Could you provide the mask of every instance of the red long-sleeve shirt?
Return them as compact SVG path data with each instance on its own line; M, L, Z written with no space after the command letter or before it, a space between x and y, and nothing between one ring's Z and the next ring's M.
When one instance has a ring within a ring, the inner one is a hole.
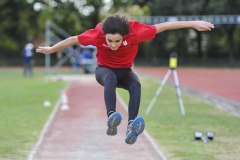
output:
M81 45L93 45L97 47L97 58L98 64L102 66L106 66L112 68L130 68L132 65L137 54L138 48L138 44L141 42L154 38L156 34L156 27L153 25L149 25L138 22L137 21L129 20L130 27L129 28L129 33L123 38L121 46L116 50L114 51L109 48L106 41L106 38L103 31L102 30L102 24L100 23L93 29L88 30L78 35L78 40Z

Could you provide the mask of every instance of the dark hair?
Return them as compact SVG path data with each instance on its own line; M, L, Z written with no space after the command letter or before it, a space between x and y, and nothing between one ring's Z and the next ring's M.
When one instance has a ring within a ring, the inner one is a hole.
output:
M104 33L105 34L109 34L107 33L113 34L118 33L123 36L128 34L129 30L129 23L127 17L123 16L121 16L118 14L114 14L109 16L102 22L102 29Z

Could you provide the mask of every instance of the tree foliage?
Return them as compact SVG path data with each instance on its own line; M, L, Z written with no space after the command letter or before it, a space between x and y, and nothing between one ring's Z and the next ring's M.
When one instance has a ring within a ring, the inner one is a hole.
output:
M37 31L34 29L38 27L36 21L37 17L37 13L33 11L33 6L25 1L17 0L8 1L10 0L2 0L0 3L0 8L1 12L0 17L1 22L0 29L0 33L2 41L1 40L0 46L1 52L14 52L18 51L23 44L24 43L26 43L22 41L30 40L33 37L37 35Z
M217 25L215 29L211 32L204 33L195 31L195 35L193 40L190 35L193 31L185 30L180 30L162 33L157 37L156 41L152 42L153 47L154 49L147 52L154 53L156 49L165 53L164 57L174 50L178 52L180 56L185 59L194 57L199 58L205 61L208 59L227 59L230 63L234 63L235 59L240 57L239 52L239 45L239 41L237 37L239 37L239 27L236 25ZM153 0L146 3L151 9L151 15L155 16L162 15L160 16L167 15L238 15L240 12L240 1L216 0L180 0L176 1L172 0L167 1L159 0ZM160 43L164 43L163 45L159 45ZM161 57L159 54L156 56Z

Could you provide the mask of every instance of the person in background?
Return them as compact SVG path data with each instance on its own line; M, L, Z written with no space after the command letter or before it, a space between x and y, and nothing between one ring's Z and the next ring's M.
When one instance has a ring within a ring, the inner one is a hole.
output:
M90 68L91 64L92 66L93 60L93 51L92 53L91 49L87 48L82 48L80 54L80 61L81 67L82 67L85 74L91 73Z
M28 43L27 43L22 51L23 65L24 69L23 67L23 73L24 77L31 76L33 76L33 62L34 64L33 55L33 51L34 45L30 42Z

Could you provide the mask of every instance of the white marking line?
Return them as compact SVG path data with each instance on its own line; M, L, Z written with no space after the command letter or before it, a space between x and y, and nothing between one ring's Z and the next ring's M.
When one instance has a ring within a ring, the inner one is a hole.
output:
M46 132L47 134L48 129L50 126L56 114L59 109L62 99L63 93L62 93L56 104L54 109L48 119L41 133L37 143L35 145L31 152L29 154L27 160L34 160L37 152L42 143L45 138Z
M163 160L167 160L166 157L163 153L159 148L157 144L154 140L149 134L146 129L145 129L143 133L144 135L156 151L161 158ZM126 104L118 93L117 94L117 99L118 99L120 103L123 107L126 112L128 111L127 106Z

